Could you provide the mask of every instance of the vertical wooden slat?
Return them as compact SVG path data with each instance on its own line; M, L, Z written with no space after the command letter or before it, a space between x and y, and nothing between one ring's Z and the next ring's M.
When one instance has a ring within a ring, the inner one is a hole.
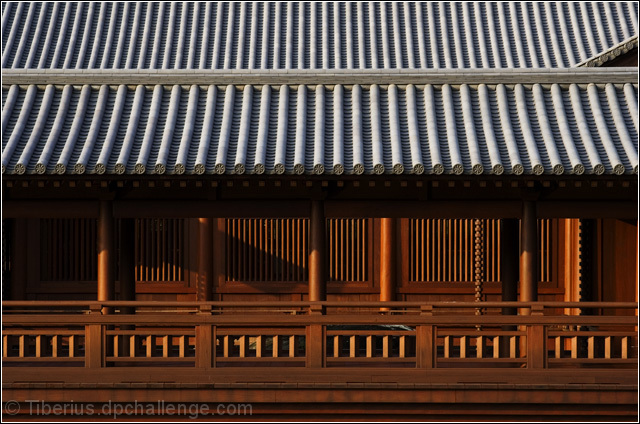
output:
M556 336L555 339L555 358L561 358L562 350L562 337L558 336Z
M162 335L161 341L162 339L162 349L163 353L162 354L164 358L168 357L169 355L169 336L167 335L163 336Z
M42 336L40 335L36 335L35 338L35 356L39 358L40 357L42 356Z
M68 339L68 354L70 358L71 358L75 357L76 343L76 336L74 335L70 335Z
M511 336L510 338L509 353L509 357L512 359L516 358L516 356L517 336Z
M256 356L257 358L261 358L262 356L262 336L258 335L255 339L256 351Z
M352 358L356 357L356 336L354 335L350 336L349 336L350 356Z
M578 337L575 336L571 337L571 357L572 359L576 359L577 357L577 338Z
M382 355L384 358L388 358L389 356L389 337L388 335L384 335L383 338Z
M460 339L460 358L466 358L467 352L467 336L461 336Z
M120 350L120 346L119 339L120 341L120 336L116 334L117 335L113 335L112 340L113 357L119 357Z
M228 358L230 353L229 349L230 347L229 338L231 338L227 335L226 334L223 338L223 356L226 358Z
M369 358L373 357L373 336L369 335L367 336L366 337L366 357Z
M293 336L289 336L289 357L295 357L295 342L296 336L292 335Z
M476 337L476 357L479 358L483 358L483 354L484 342L483 336L480 336Z
M272 357L276 358L277 357L279 356L279 336L275 335L276 336L272 336Z
M150 335L146 336L146 357L149 358L153 356L153 348L154 336Z
M341 336L337 335L333 337L334 343L333 348L334 346L333 353L333 357L337 358L337 357L341 356L339 355L340 351L340 337Z
M588 340L588 358L590 359L594 359L594 336L589 336L587 342Z
M604 349L604 358L607 359L611 359L611 336L606 336L604 339L605 344Z
M178 353L180 358L184 358L185 356L185 342L186 336L182 335L183 336L179 336L178 340L179 346L179 353Z
M444 358L450 358L450 336L444 336Z
M130 339L129 346L130 349L129 354L130 357L136 357L136 336L134 335L130 335Z
M60 338L58 335L54 335L51 337L52 355L53 359L58 357L59 349L59 342Z
M500 336L494 336L493 339L493 358L500 358Z
M238 336L239 350L239 356L240 358L244 358L246 357L247 337L243 335L239 337Z
M621 358L624 359L628 359L628 345L629 337L625 336L624 335L621 339Z
M406 336L400 336L399 339L399 357L401 358L405 358L406 356Z

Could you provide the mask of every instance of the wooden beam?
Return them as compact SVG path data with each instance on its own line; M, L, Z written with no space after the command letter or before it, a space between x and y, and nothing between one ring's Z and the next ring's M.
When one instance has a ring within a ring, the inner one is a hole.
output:
M537 248L538 241L537 226L536 207L534 201L523 201L523 215L521 221L521 243L520 266L520 301L527 302L537 301L537 269L538 271Z
M144 218L154 217L163 218L199 218L203 216L211 218L223 218L227 217L240 218L286 218L293 217L300 218L309 216L309 201L283 200L278 201L268 200L255 200L203 201L183 200L179 201L171 200L154 200L128 201L114 201L114 217L119 218L131 217Z
M395 300L396 282L395 255L396 257L395 238L395 219L391 218L381 218L380 253L380 301L391 301ZM388 310L388 308L380 308L383 310Z
M315 200L311 202L310 227L309 264L309 301L321 301L326 300L326 273L325 268L326 264L325 251L326 224L323 201Z
M115 287L113 262L115 253L114 240L114 221L112 207L112 201L108 200L101 200L100 204L98 224L98 264L97 287L97 301L103 301L114 300ZM105 308L104 313L108 313L110 308Z
M401 200L385 201L376 201L325 201L325 211L327 217L361 218L456 218L460 219L469 218L521 218L521 203L516 201L405 201Z
M638 219L637 199L634 201L540 201L536 202L537 217L542 219L547 218L573 218L592 219L605 218L628 219Z
M2 207L3 218L97 218L99 214L99 201L81 201L67 200L63 201L55 200L8 200L3 202Z
M213 281L213 241L212 237L213 223L211 218L199 218L199 239L198 262L197 297L197 301L212 301Z

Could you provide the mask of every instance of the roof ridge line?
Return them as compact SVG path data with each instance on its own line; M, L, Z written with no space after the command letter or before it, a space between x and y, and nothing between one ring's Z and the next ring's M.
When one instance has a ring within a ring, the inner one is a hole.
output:
M605 68L581 67L578 68L550 68L524 69L518 68L496 69L374 69L351 69L303 70L293 69L271 70L213 70L197 69L189 70L173 69L169 70L137 69L2 69L2 85L44 84L149 85L266 85L295 85L304 84L311 85L394 84L451 84L548 83L638 83L638 67Z
M598 67L630 51L634 48L638 46L638 35L634 35L615 45L595 55L576 65L576 67Z

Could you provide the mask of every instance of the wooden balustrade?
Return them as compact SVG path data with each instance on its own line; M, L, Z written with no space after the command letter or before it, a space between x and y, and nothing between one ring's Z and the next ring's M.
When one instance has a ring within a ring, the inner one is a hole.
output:
M186 366L208 369L232 366L365 367L369 366L435 368L465 367L484 368L508 367L545 368L568 367L637 368L637 329L635 316L569 316L544 314L548 310L574 306L563 302L533 302L516 304L533 309L531 315L503 316L497 312L515 302L485 302L488 313L480 317L473 314L476 302L437 302L429 305L401 302L384 302L395 314L379 312L381 302L276 302L266 303L228 302L107 302L62 302L73 309L51 313L61 302L3 302L3 362L5 366L84 363L86 368L152 366ZM636 303L591 303L587 306L594 308L636 309ZM134 304L137 314L100 314L105 307L115 312ZM372 313L343 313L350 308L372 308ZM502 331L504 324L516 325L519 331ZM305 307L314 313L301 313L299 308ZM237 313L250 310L255 313Z

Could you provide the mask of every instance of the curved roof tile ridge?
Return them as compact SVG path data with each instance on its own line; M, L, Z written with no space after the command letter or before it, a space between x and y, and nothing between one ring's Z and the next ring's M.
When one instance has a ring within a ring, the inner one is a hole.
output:
M465 2L245 2L217 2L204 5L197 2L111 2L91 3L3 2L2 21L3 46L2 69L81 69L336 69L519 68L564 68L586 63L603 54L615 54L626 40L638 36L638 2L480 2L473 4Z

